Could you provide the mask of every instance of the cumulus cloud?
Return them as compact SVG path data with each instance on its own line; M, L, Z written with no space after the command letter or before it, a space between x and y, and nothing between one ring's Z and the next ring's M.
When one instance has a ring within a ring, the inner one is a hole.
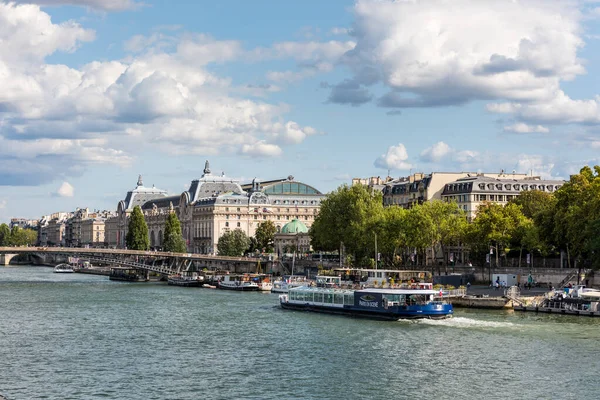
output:
M74 195L74 187L70 184L67 182L63 182L61 186L57 189L56 195L60 197L73 197Z
M541 125L536 125L534 126L523 123L517 123L512 125L503 127L504 132L523 133L548 133L549 129Z
M320 132L313 128L284 118L290 107L284 104L275 105L240 97L245 91L231 86L229 78L221 78L205 68L207 64L233 61L248 54L237 41L218 41L206 35L189 35L137 37L126 45L134 54L120 61L93 61L78 68L46 63L45 57L58 51L74 51L83 42L93 39L94 33L73 22L54 24L48 15L36 5L0 4L0 88L0 112L3 118L0 124L0 166L16 158L29 161L23 165L31 170L20 172L12 168L4 168L0 174L0 185L37 184L44 179L66 178L60 170L59 165L72 165L68 174L80 173L88 164L105 163L128 165L140 143L173 154L217 154L225 152L261 156L279 155L283 151L280 146L297 144ZM288 55L292 51L298 51L297 59L307 61L330 57L340 53L334 42L321 46L313 44L303 51L288 42L271 51ZM58 156L65 162L56 162Z
M261 49L254 52L254 57L263 58L267 57L274 58L290 58L297 61L297 70L275 71L269 71L266 76L270 80L276 82L285 82L290 83L302 80L313 76L317 74L331 71L340 58L356 45L354 41L332 41L325 42L310 41L306 42L284 42L276 43L269 49Z
M449 145L441 141L437 143L421 152L420 157L421 160L427 162L437 162L441 160L449 154L452 150Z
M384 169L405 170L410 170L413 166L407 161L409 157L406 149L403 143L401 143L396 146L390 146L387 151L376 159L374 163L375 167Z
M67 5L82 6L105 11L120 11L132 9L136 9L144 4L133 0L16 0L15 3L28 3L37 4L43 6L54 6Z
M382 0L358 0L354 7L355 21L351 32L356 45L341 56L339 60L352 70L353 78L331 86L329 101L344 104L357 105L370 100L367 87L379 82L388 91L375 100L380 107L394 108L433 107L460 105L475 100L507 101L487 107L491 112L509 112L525 124L533 126L549 123L600 123L599 98L576 100L566 95L560 88L561 82L572 80L585 73L584 62L577 55L584 44L582 22L582 15L587 14L585 2L532 0L516 1L491 0L483 2L476 0L422 0L404 1ZM354 90L341 96L340 89L348 82L352 82ZM367 76L365 70L371 71Z
M262 141L251 144L247 144L243 145L241 150L241 154L250 156L255 157L268 157L279 156L282 154L282 150L279 146L272 144L267 143Z

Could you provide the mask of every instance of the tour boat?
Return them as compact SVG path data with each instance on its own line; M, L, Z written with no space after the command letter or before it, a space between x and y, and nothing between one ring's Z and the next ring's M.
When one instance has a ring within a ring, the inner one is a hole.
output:
M410 289L379 289L373 288L358 290L329 288L325 287L297 287L289 290L288 294L279 295L280 305L283 309L298 310L337 314L388 320L395 320L407 318L422 318L439 319L451 317L453 313L452 305L433 298L440 293L434 290Z
M74 273L74 270L72 266L68 264L63 264L65 263L61 264L57 264L59 265L55 266L54 271L56 273Z
M218 288L221 289L243 291L257 291L259 288L258 284L250 279L250 278L247 274L241 275L230 274L224 276L218 283Z

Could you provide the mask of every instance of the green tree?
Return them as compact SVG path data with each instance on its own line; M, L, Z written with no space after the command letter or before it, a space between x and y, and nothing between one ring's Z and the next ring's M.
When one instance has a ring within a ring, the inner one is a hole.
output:
M186 244L181 231L180 221L175 213L171 212L167 218L165 223L164 234L164 240L163 251L181 253L187 252Z
M4 223L3 222L0 226L0 246L9 246L10 244L10 237L11 231L8 225Z
M556 201L556 207L554 211L554 222L553 239L558 247L567 251L569 266L573 257L581 268L581 262L587 259L593 262L596 267L600 265L600 244L597 239L600 222L600 178L600 167L596 166L592 169L586 165L578 174L571 176L569 181L565 184L555 193Z
M140 207L139 206L135 206L129 220L128 231L126 237L126 244L128 249L135 250L148 250L150 246L150 242L148 232L148 228L144 217Z
M220 237L217 244L218 254L224 256L240 256L244 254L250 245L250 238L240 229L238 228L234 230L226 232Z
M490 265L499 265L500 252L505 253L508 246L523 225L528 224L530 220L525 217L521 211L521 207L511 202L505 206L493 203L486 203L479 206L478 212L477 216L468 229L467 240L473 252L479 255L485 255L492 247L495 259L494 261L490 260Z
M274 248L274 236L277 230L275 225L271 220L267 220L260 223L255 231L255 235L256 243L259 249L268 253L272 253Z
M434 253L439 249L442 251L444 267L448 265L448 246L458 246L464 238L468 222L465 212L454 202L446 202L434 200L417 207L422 207L424 213L429 216L431 223L427 226L430 230L428 234L430 242L429 246Z
M37 240L37 231L30 229L23 229L15 225L9 232L8 240L6 241L6 245L15 246L24 246L28 245L31 246L36 244ZM0 230L2 229L0 226Z
M353 255L356 262L361 263L367 260L374 254L374 243L376 231L382 227L377 225L377 221L381 221L383 210L382 192L373 192L363 185L355 185L351 186L343 185L333 192L328 194L321 204L320 210L309 232L314 250L332 251L339 250L343 243L347 253Z
M517 196L512 199L509 203L513 203L520 206L524 216L533 220L541 213L554 207L554 198L553 194L547 192L543 192L539 190L531 190L522 192Z

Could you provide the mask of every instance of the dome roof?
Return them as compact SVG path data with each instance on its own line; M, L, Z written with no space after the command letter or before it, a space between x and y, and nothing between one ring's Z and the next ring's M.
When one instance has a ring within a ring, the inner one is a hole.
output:
M293 219L293 220L283 226L281 230L281 233L287 234L302 233L308 233L308 229L305 224L300 221L297 219Z

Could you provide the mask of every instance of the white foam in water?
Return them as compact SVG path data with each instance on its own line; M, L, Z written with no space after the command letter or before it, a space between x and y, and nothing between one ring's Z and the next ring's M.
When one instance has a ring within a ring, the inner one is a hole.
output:
M443 319L439 320L423 319L418 320L418 323L429 325L444 326L460 328L513 328L518 326L514 323L508 322L488 321L462 317L453 317L455 318Z

